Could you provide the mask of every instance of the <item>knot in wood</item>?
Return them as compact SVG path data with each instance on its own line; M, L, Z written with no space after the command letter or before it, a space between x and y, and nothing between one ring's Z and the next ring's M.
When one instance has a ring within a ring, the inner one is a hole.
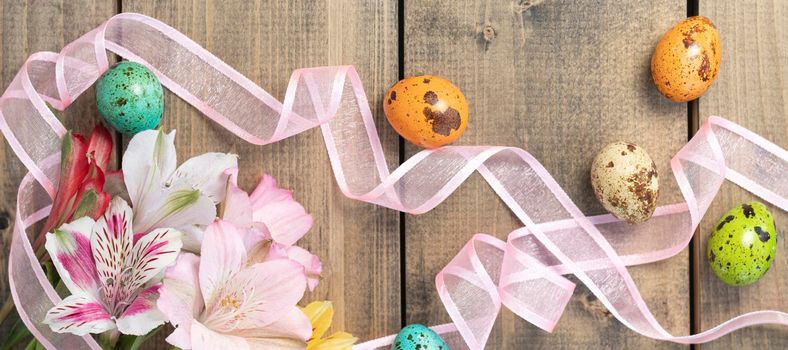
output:
M584 293L580 299L582 305L584 309L590 313L592 317L598 321L610 320L614 317L610 311L606 308L602 302L597 299L592 295L588 293Z
M0 212L0 230L4 230L8 228L9 228L11 220L9 214L6 212Z
M545 0L519 0L515 5L515 11L521 13L525 12L526 11L533 6L537 5L543 2Z
M496 35L496 33L494 29L490 24L486 24L483 29L482 31L483 37L486 42L491 43L494 39Z

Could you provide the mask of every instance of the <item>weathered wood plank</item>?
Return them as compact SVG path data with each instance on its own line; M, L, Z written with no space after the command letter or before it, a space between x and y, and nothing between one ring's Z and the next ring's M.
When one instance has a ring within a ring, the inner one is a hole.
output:
M67 2L47 0L43 1L0 1L0 16L2 20L0 27L0 74L3 90L11 82L21 66L31 53L42 51L59 51L64 45L97 26L116 12L115 2L82 0ZM16 196L19 184L26 171L4 139L0 134L0 162L3 166L0 182L0 231L2 235L0 259L0 302L4 302L9 295L7 268L8 247L11 241L11 232L16 203ZM95 101L95 94L92 89L86 92L72 105L66 111L59 114L66 127L84 133L89 133L93 126L99 122ZM6 334L18 317L12 316L0 326L0 334Z
M784 1L700 1L699 13L711 19L718 29L722 40L723 52L722 68L715 84L700 100L700 121L711 115L719 115L736 122L770 140L783 148L788 148L786 115L788 108L788 30L786 23L788 4ZM758 283L745 287L729 287L716 278L705 260L705 245L712 229L718 218L735 205L752 200L763 201L733 184L725 183L701 224L700 231L702 253L700 267L701 297L701 328L707 329L742 313L765 309L788 311L788 276L785 271L788 258L784 226L788 221L788 214L773 206L769 206L776 222L779 235L777 253L770 271ZM774 348L788 348L788 334L783 327L761 326L738 331L709 344L703 345L703 349Z
M669 171L669 159L687 140L686 104L671 104L657 92L650 78L649 62L654 47L663 32L686 15L686 1L578 2L546 1L525 10L529 2L465 1L405 1L405 75L434 74L446 77L463 89L470 104L470 126L456 144L469 145L493 144L522 147L536 155L586 214L603 213L590 188L589 169L594 153L610 142L627 139L646 148L657 164L662 176L660 204L674 203L682 199ZM487 232L503 239L519 224L478 175L440 206L424 216L406 217L406 291L407 323L441 323L449 321L435 290L434 276L476 232ZM579 286L555 334L548 334L504 311L495 327L487 348L671 348L672 344L654 342L632 332L610 316L585 287ZM688 254L686 250L670 260L629 269L654 314L668 330L681 335L689 332ZM408 156L416 152L416 147L406 146Z
M208 151L227 151L239 154L240 185L251 191L263 173L270 173L285 187L293 189L296 197L315 217L315 226L300 243L322 258L324 265L323 281L315 292L307 294L306 300L332 300L336 311L333 329L349 331L363 339L382 336L396 331L400 328L399 216L396 212L347 199L341 194L332 176L322 137L317 129L273 145L260 147L248 144L204 118L194 109L168 92L166 103L164 129L178 129L176 140L179 160ZM344 64L355 64L363 80L379 125L386 122L382 112L381 97L387 87L397 79L397 17L395 1L355 2L307 1L243 1L165 2L125 0L122 10L139 12L156 17L186 34L278 98L283 98L291 70L303 67ZM396 164L398 157L398 139L393 131L383 128L381 136L388 159ZM163 344L163 334L156 339ZM160 344L157 349L170 348Z

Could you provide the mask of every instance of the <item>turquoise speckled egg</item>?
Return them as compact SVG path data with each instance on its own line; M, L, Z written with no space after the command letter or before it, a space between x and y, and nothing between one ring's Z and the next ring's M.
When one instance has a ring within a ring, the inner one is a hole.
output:
M160 122L164 107L164 96L162 86L158 79L149 69L138 63L123 61L110 68L98 81L96 91L98 110L106 122L118 131L128 136L133 135L141 131L156 128Z
M450 350L450 348L439 335L424 325L418 324L411 324L402 329L396 336L392 345L391 350Z
M777 237L774 220L764 205L758 202L749 202L733 208L720 219L707 244L706 255L711 268L715 275L726 284L737 286L749 285L760 279L770 267L775 258Z

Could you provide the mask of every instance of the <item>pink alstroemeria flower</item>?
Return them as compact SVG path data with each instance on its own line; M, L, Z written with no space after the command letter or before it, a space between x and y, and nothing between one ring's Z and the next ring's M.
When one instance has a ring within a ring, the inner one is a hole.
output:
M270 231L272 239L276 242L288 246L292 246L307 233L313 224L313 217L306 213L302 205L293 199L293 195L291 191L277 187L276 181L271 176L264 174L259 184L249 196L252 212L252 221L264 223ZM235 183L231 184L237 187Z
M302 205L293 199L292 192L276 186L276 180L265 174L251 196L237 187L237 169L233 169L227 172L230 174L222 219L232 223L238 228L246 247L248 259L247 264L278 259L288 259L299 263L303 267L308 283L308 289L312 292L319 282L322 266L320 259L305 249L294 245L299 239L303 237L313 224L312 216L306 213Z
M168 343L183 349L304 349L312 331L310 321L296 305L303 295L306 287L306 281L300 265L287 259L282 259L247 265L247 253L240 234L234 225L225 221L216 221L205 230L200 257L189 253L183 253L178 257L176 265L166 271L157 306L177 329L166 339Z
M82 335L89 333L100 333L117 328L120 333L134 335L143 335L165 322L166 317L155 307L161 285L154 277L174 262L181 248L181 233L173 229L156 229L147 234L135 236L132 230L132 210L124 200L116 197L111 202L106 212L96 221L88 217L83 217L60 227L47 235L45 246L63 282L72 294L48 311L44 321L55 332Z

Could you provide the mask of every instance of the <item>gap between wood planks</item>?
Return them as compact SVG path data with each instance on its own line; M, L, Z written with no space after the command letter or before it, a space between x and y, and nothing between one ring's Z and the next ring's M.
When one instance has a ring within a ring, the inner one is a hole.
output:
M119 131L114 131L115 149L116 155L117 169L121 169L122 165L123 147L123 136ZM122 7L122 0L116 0L116 4L115 9L116 14L119 14L123 12ZM122 59L122 57L114 53L115 62L120 62Z
M407 326L406 290L406 271L407 267L406 262L406 243L405 212L399 212L400 238L400 254L399 258L400 264L400 306L401 328ZM404 0L399 0L397 11L397 27L398 75L398 80L404 79L404 32L405 28L404 23L405 21ZM405 141L403 137L398 137L399 142L398 147L399 165L403 164L405 160Z
M701 330L701 322L700 281L700 254L701 250L700 239L700 226L694 232L690 243L689 250L690 259L689 264L689 272L690 308L689 312L690 316L690 334L695 334ZM687 102L688 122L688 142L699 129L699 99ZM687 0L687 17L690 17L699 15L699 0ZM693 344L689 347L693 350L700 350L700 344Z

